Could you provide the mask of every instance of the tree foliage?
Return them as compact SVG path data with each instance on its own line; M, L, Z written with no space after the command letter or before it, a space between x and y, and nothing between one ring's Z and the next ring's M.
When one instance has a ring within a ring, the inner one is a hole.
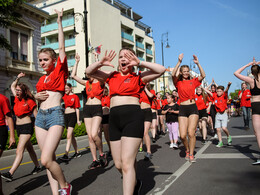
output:
M238 93L240 90L241 89L236 89L235 91L230 93L231 99L236 99L238 97Z
M0 27L7 28L14 24L21 18L21 14L19 12L19 6L25 1L23 0L0 0ZM1 34L0 35L0 48L4 49L8 49L10 52L12 49L12 48L10 44L6 38Z

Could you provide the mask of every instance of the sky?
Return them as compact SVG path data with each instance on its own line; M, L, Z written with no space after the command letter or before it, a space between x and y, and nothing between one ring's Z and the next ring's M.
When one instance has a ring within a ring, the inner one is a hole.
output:
M260 16L259 12L260 6L260 0L120 0L129 6L137 13L143 17L140 21L153 28L153 38L155 42L156 63L162 64L162 50L161 46L162 34L168 32L168 39L170 48L164 48L164 65L167 67L174 67L177 63L179 54L183 52L184 56L182 64L190 65L193 54L197 55L200 63L206 74L206 79L209 83L214 79L218 85L222 85L226 86L229 81L232 82L229 92L233 91L240 88L241 81L233 75L236 70L252 61L254 55L257 61L260 61ZM248 68L241 73L246 75ZM166 46L166 37L164 37L164 46ZM195 71L199 70L195 68Z

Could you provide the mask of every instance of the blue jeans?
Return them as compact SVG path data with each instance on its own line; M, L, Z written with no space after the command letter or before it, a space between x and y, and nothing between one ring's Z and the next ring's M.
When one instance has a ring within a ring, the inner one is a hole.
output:
M245 127L249 127L249 123L250 117L251 108L249 107L244 107L243 105L242 110L243 114L244 124Z
M65 125L64 114L63 110L61 106L58 106L47 109L43 110L44 109L39 109L38 113L36 117L35 126L39 127L43 129L47 130L51 127L55 125L59 125L64 127Z

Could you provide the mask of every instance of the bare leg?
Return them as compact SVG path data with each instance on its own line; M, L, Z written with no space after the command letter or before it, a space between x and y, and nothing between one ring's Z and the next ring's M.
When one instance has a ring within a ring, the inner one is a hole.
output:
M109 134L109 124L104 124L102 125L103 127L104 135L109 148L109 151L111 151L110 141Z
M23 155L27 142L30 140L31 136L30 134L22 134L19 136L19 140L18 145L16 151L16 156L12 166L10 170L9 171L11 174L12 175L14 174L16 170L19 166L23 158Z
M26 145L26 148L33 162L36 167L39 167L39 163L37 157L37 156L30 140L29 140Z
M146 145L147 151L149 153L151 153L151 142L149 134L149 130L151 125L151 122L145 121L144 124L144 136L143 138Z
M190 154L194 154L195 145L196 141L195 131L198 123L199 116L194 114L192 115L190 115L188 119L188 124L189 122L188 128L189 144Z
M252 121L255 135L258 143L259 148L260 150L260 115L258 115L254 114L253 116L252 114Z
M180 137L186 150L186 152L190 152L189 146L187 138L188 124L188 119L189 118L180 116L179 118L178 116L179 125Z
M206 128L207 124L206 125L207 118L202 118L201 127L202 125L202 135L204 140L206 140L207 134L207 126Z

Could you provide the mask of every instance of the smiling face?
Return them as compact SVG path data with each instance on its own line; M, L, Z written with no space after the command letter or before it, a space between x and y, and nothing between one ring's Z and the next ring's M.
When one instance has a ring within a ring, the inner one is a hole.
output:
M244 82L241 86L242 90L246 90L247 88L247 86Z
M201 87L198 87L196 90L197 95L201 95L202 93L202 91Z
M171 95L169 95L168 94L167 99L168 104L169 104L173 103L173 99Z
M72 88L67 85L65 87L65 94L69 95L72 90Z
M50 54L46 52L41 52L43 53L39 53L38 59L39 58L40 65L43 69L43 70L47 72L47 73L53 71L55 67L56 59L53 59Z
M131 52L128 50L124 49L120 51L119 55L118 64L120 73L121 71L124 74L126 74L132 71L132 67L127 67L128 63L129 65L129 61L125 56L125 54Z
M211 85L211 92L216 92L216 86L215 85Z
M182 73L183 79L187 80L190 76L190 72L188 67L181 67L180 72L181 75Z

